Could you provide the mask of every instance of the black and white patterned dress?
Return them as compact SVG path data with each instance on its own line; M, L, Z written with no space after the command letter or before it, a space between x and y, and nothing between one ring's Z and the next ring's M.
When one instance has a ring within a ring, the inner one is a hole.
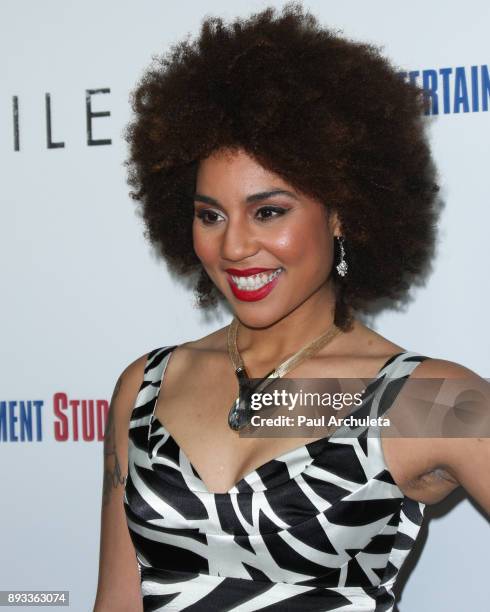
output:
M210 493L186 455L154 415L154 411L167 363L175 346L157 348L149 353L142 382L130 420L127 479L124 500L127 523L139 563L144 611L185 610L189 612L314 611L391 611L394 605L392 588L400 568L416 539L423 519L424 505L405 496L393 480L384 459L378 431L341 437L342 426L329 436L288 451L248 474L226 493ZM405 351L390 358L369 385L356 415L377 417L386 413L405 381L417 365L427 358L414 352Z

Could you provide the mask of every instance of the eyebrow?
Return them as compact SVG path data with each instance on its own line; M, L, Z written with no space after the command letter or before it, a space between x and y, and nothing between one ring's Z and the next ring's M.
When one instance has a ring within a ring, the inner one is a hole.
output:
M252 203L265 200L273 196L278 195L285 195L297 200L299 199L295 194L289 191L280 189L276 189L274 190L266 191L253 194L248 196L245 200L248 203ZM204 203L217 206L222 207L220 203L215 199L211 197L200 194L196 192L193 197L195 201L200 201Z

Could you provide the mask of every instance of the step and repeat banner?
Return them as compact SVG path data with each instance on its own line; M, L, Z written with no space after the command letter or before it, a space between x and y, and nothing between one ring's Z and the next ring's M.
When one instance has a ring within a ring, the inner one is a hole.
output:
M0 243L2 251L0 445L2 472L2 502L0 506L0 590L69 590L71 610L91 611L97 585L104 426L112 389L121 371L134 359L154 348L198 338L228 323L231 315L222 309L208 316L196 309L190 283L169 272L144 239L142 223L128 194L124 164L127 154L122 132L130 116L129 93L153 57L189 34L195 35L205 15L244 16L280 2L214 0L174 2L158 0L123 1L3 0L0 25L1 73L0 115L1 197ZM414 291L412 300L401 311L385 310L373 319L373 329L407 349L460 363L490 378L488 318L490 295L488 280L490 210L489 205L490 5L484 0L460 2L325 1L304 1L324 25L342 30L347 37L378 44L406 77L431 91L431 111L427 121L445 205L441 218L437 259L426 285ZM474 502L457 492L439 506L427 508L428 521L416 550L410 557L401 588L399 608L402 612L478 612L488 609L488 560L490 537L487 518Z

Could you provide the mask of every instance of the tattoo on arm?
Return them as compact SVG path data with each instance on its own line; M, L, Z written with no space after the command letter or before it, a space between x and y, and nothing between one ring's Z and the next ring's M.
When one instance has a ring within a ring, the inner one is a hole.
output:
M104 465L103 488L102 502L104 506L109 502L112 490L121 484L125 484L127 476L122 476L121 466L116 451L116 441L114 417L114 403L120 389L121 383L121 376L115 385L110 404L104 438ZM110 457L114 457L111 462Z

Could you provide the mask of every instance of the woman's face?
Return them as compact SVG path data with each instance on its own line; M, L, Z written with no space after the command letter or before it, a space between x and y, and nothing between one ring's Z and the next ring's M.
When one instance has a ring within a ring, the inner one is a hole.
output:
M266 170L242 150L232 153L222 148L201 162L198 171L194 205L193 236L194 250L208 274L229 302L234 312L243 323L251 327L263 327L273 324L312 298L325 298L332 290L329 280L333 259L333 235L339 233L336 215L331 215L328 220L325 205L295 190L276 174Z

